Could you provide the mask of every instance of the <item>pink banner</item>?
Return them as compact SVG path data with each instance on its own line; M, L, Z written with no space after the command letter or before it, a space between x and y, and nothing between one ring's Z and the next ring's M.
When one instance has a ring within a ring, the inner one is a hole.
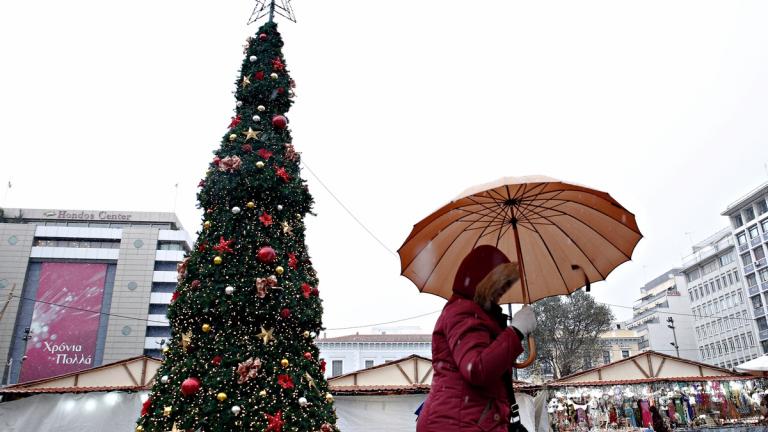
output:
M57 263L43 263L30 330L30 339L27 344L26 358L23 362L19 382L30 381L87 369L93 366L107 268L105 264Z

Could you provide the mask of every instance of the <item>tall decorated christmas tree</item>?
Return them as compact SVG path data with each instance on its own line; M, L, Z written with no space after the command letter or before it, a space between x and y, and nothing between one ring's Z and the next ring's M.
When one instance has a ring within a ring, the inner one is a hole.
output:
M282 51L283 42L272 19L276 4L260 1L270 18L247 43L236 92L236 112L203 180L198 194L199 206L204 210L202 227L193 250L179 266L178 285L168 312L173 336L164 349L165 357L135 430L151 432L184 431L336 431L333 399L323 376L325 365L313 340L321 329L322 308L317 289L318 281L305 246L304 216L311 211L312 199L300 175L299 156L293 146L286 116L293 99L293 86Z

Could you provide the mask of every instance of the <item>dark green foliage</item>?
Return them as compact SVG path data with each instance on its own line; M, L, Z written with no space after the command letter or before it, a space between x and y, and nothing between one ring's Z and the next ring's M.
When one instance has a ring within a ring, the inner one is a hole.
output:
M203 226L194 249L180 267L177 293L168 313L172 329L172 339L152 390L148 411L137 423L145 431L170 431L175 423L180 430L190 429L208 431L265 431L268 425L267 415L282 414L284 431L316 431L324 427L334 429L335 415L316 346L311 336L321 331L322 305L316 289L318 281L307 252L303 219L311 210L312 198L300 176L299 155L293 153L289 129L273 128L272 116L285 114L291 105L292 82L287 72L275 62L285 63L281 50L283 44L275 23L266 23L250 41L237 83L237 116L241 121L227 131L201 186L198 198L200 207L204 209ZM251 358L259 358L262 366L256 377L239 385L238 365ZM184 397L180 391L181 382L190 377L197 377L202 383L199 393ZM273 247L277 256L274 262L264 263L257 258L258 251L265 246ZM278 283L260 294L256 285L274 275ZM265 344L259 336L263 329L272 330L275 340ZM286 389L277 382L280 375L289 376L295 387ZM227 158L240 158L240 167L227 169ZM248 129L261 131L259 139L246 137ZM233 251L213 249L226 240ZM216 400L219 392L228 395L225 401ZM184 347L183 335L191 336L191 342ZM302 396L309 404L303 408L298 403ZM232 413L232 406L242 407L239 414ZM228 285L235 289L230 295L224 291ZM243 85L243 75L249 78L250 84ZM221 265L214 264L215 257L221 257ZM165 407L171 407L170 415L164 415ZM289 362L286 368L280 363L284 358ZM168 377L167 383L160 382L163 375ZM277 175L282 168L288 176ZM273 72L279 74L275 80L270 77ZM264 79L256 79L261 70Z

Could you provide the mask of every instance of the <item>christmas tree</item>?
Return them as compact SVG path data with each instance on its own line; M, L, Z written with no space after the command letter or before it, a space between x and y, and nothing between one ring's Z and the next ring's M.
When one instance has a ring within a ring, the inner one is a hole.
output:
M312 198L299 174L299 154L294 150L285 114L292 103L294 83L289 76L281 49L283 42L271 18L247 43L236 93L236 112L200 186L199 205L204 210L203 225L193 250L179 266L178 286L168 312L173 336L163 350L165 357L149 397L142 410L135 430L148 432L177 430L212 431L336 431L333 399L323 375L325 366L313 341L321 329L322 308L317 287L318 281L306 250L303 217L311 211Z

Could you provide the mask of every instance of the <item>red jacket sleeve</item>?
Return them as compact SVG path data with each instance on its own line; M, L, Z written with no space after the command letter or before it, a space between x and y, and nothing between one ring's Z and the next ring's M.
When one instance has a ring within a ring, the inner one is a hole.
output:
M504 329L495 340L491 341L491 330L488 323L477 316L474 311L458 311L448 326L446 335L452 356L463 378L471 384L481 386L487 385L501 378L505 371L509 370L518 356L524 351L521 342L513 328Z

